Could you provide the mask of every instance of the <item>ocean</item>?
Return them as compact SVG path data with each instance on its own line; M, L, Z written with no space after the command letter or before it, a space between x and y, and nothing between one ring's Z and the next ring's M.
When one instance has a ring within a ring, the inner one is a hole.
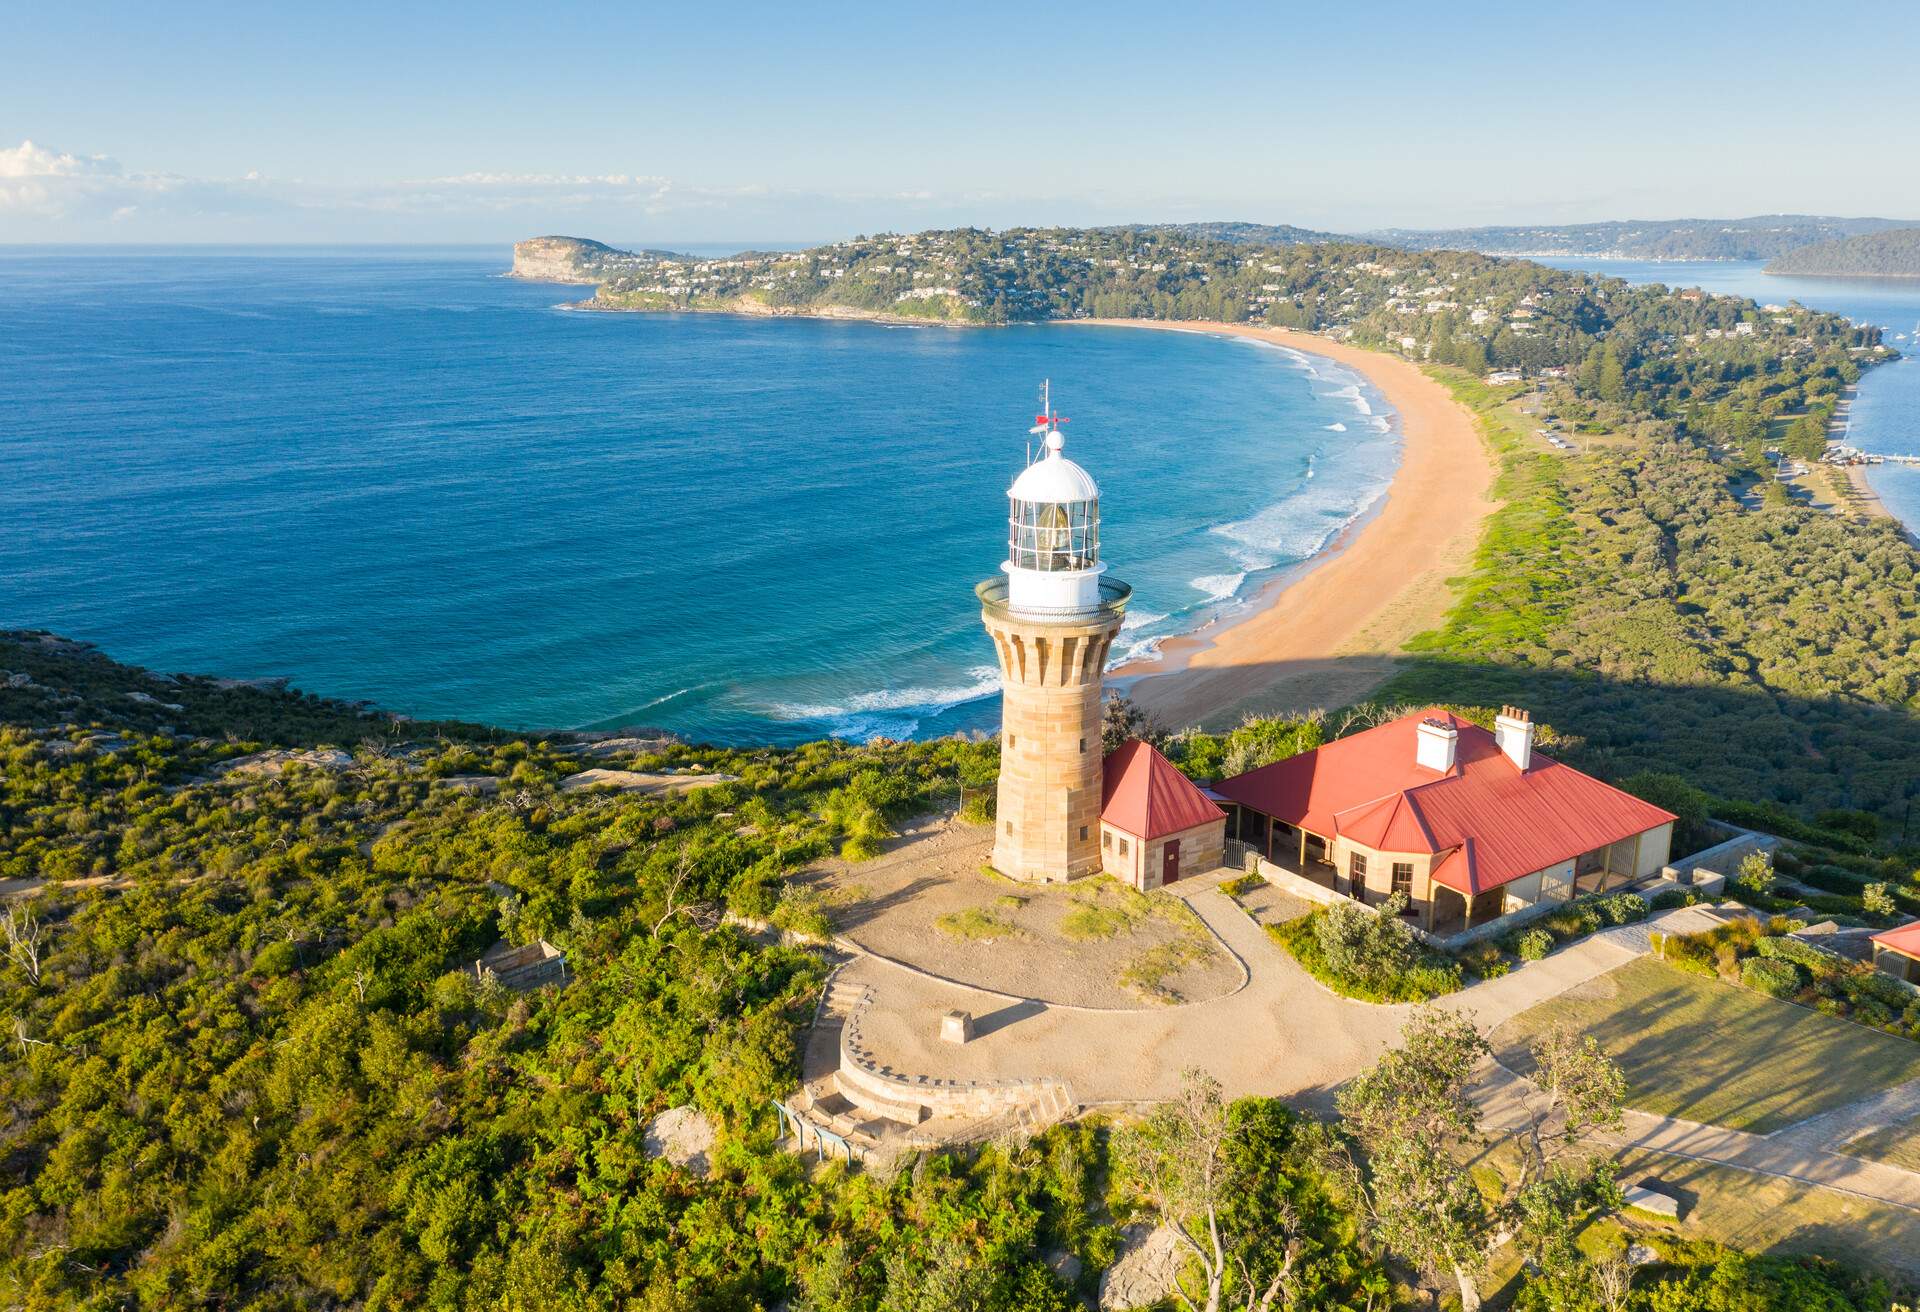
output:
M1051 378L1073 456L1103 485L1103 556L1136 589L1121 657L1231 613L1281 571L1313 556L1384 493L1399 455L1397 419L1359 375L1316 357L1202 334L1069 326L961 329L699 315L605 315L556 308L587 290L510 281L506 249L10 249L0 260L0 626L48 628L157 670L292 678L298 687L423 717L455 717L526 729L661 726L703 741L792 743L822 736L928 736L998 724L994 672L971 589L1003 560L1006 486L1023 464L1040 381Z
M1920 454L1920 280L1890 280L1787 277L1764 274L1762 262L1632 261L1545 258L1538 261L1558 268L1582 270L1639 283L1662 283L1674 287L1699 287L1707 292L1749 297L1762 304L1784 304L1790 301L1884 328L1886 342L1901 353L1901 359L1866 371L1848 420L1846 442L1862 450L1884 454ZM1886 507L1911 530L1920 534L1920 466L1878 465L1867 468L1867 479Z

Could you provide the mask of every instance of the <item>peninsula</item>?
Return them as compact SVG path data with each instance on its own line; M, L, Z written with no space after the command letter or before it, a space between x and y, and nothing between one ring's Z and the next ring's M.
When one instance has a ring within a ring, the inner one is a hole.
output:
M1920 278L1920 225L1858 235L1794 249L1776 258L1765 267L1766 274L1872 278Z

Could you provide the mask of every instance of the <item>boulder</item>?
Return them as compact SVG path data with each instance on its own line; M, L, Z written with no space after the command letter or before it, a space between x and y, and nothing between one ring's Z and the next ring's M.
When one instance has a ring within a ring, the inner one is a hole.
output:
M1151 1307L1166 1298L1173 1290L1185 1257L1184 1248L1175 1232L1169 1227L1134 1223L1121 1228L1122 1247L1114 1263L1102 1274L1098 1305L1102 1312L1125 1312L1129 1309Z
M709 1164L708 1155L715 1141L715 1131L710 1120L691 1105L681 1105L669 1109L653 1119L645 1131L642 1147L647 1156L662 1159L700 1175L706 1174Z
M1652 1215L1671 1220L1678 1220L1679 1214L1678 1199L1642 1184L1627 1187L1624 1192L1624 1200L1627 1207Z

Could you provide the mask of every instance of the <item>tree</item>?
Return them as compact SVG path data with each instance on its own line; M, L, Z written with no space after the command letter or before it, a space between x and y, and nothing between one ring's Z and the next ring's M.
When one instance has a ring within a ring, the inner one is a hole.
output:
M1115 694L1107 699L1103 707L1102 751L1109 754L1131 739L1138 739L1159 750L1165 750L1170 735L1163 723L1154 715L1123 695Z
M1205 1293L1200 1301L1178 1286L1174 1294L1190 1312L1219 1312L1226 1293L1237 1290L1248 1312L1269 1312L1292 1305L1303 1249L1300 1216L1292 1198L1278 1187L1276 1159L1289 1123L1284 1109L1259 1099L1225 1106L1218 1081L1192 1067L1183 1073L1180 1093L1140 1126L1124 1133L1115 1147L1123 1176L1200 1267Z
M1427 1006L1413 1014L1402 1036L1402 1046L1385 1053L1375 1068L1351 1082L1338 1097L1345 1143L1330 1159L1361 1206L1367 1229L1381 1243L1431 1275L1449 1274L1457 1281L1464 1312L1479 1309L1478 1277L1502 1233L1515 1234L1528 1255L1552 1279L1580 1278L1572 1224L1582 1207L1618 1203L1609 1165L1599 1160L1577 1160L1573 1151L1592 1130L1620 1125L1625 1084L1619 1070L1592 1039L1556 1030L1534 1046L1535 1080L1521 1089L1520 1170L1496 1199L1485 1197L1467 1173L1471 1151L1482 1143L1479 1108L1470 1094L1475 1072L1492 1051L1468 1018Z
M1735 880L1736 885L1752 893L1765 896L1771 893L1775 880L1775 873L1770 859L1765 852L1754 851L1744 856L1738 865Z
M1626 400L1627 392L1624 370L1621 360L1613 344L1609 341L1602 350L1594 383L1594 390L1603 400L1620 404Z
M44 930L32 912L22 907L8 905L0 915L0 935L4 936L7 958L19 966L35 986L40 982L42 969L41 952Z

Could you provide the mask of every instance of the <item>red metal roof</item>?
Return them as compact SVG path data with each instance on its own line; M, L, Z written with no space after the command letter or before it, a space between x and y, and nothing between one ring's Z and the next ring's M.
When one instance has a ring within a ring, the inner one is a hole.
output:
M1146 842L1214 820L1223 820L1226 814L1164 756L1147 743L1136 739L1125 743L1104 759L1101 821Z
M1920 960L1920 920L1872 935L1872 941L1901 955Z
M1444 710L1430 708L1216 784L1221 796L1324 837L1343 836L1380 851L1447 854L1434 868L1435 880L1470 896L1674 820L1668 812L1534 751L1524 773L1500 750L1492 733ZM1416 764L1416 726L1430 718L1452 726L1458 733L1455 767L1445 773Z

